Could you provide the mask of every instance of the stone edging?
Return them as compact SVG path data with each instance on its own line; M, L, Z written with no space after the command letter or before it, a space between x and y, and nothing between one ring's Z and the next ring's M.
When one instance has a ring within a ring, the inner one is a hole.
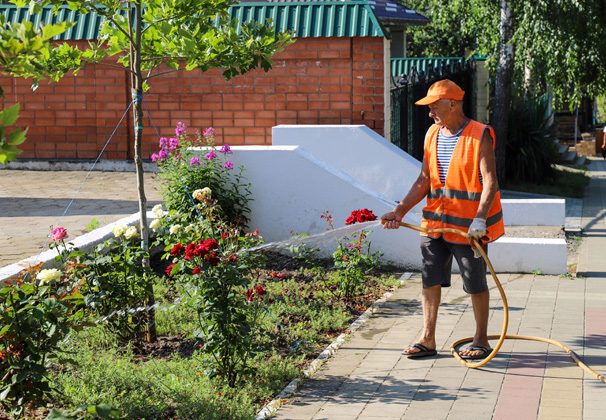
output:
M255 420L264 420L273 417L278 409L285 403L285 399L295 393L302 384L303 380L312 376L323 364L329 358L340 348L347 339L357 331L369 318L372 313L386 302L388 298L392 296L394 292L385 292L383 296L376 301L348 327L348 332L344 332L338 337L321 353L317 357L303 373L302 375L293 380L271 401L256 415ZM401 287L413 274L409 272L405 272L401 277L397 288Z

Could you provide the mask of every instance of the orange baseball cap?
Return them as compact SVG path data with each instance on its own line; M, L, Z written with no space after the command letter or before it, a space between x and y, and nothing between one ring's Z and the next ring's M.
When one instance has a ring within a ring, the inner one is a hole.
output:
M465 92L456 84L450 80L446 79L445 80L441 80L431 85L426 96L415 103L417 105L428 105L433 103L440 99L462 100Z

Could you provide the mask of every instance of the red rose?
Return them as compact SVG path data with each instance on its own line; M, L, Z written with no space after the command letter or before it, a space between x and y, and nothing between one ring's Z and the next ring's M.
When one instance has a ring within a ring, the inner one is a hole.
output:
M265 295L267 293L263 288L262 286L256 286L255 289L257 294L263 296L261 295Z
M176 263L172 263L174 264L169 265L166 270L167 271L165 271L168 276L171 276L171 274L173 267Z
M377 217L370 210L366 209L356 210L352 211L351 215L346 219L346 225L354 224L357 222L364 223L362 222L373 221L377 219Z
M201 267L199 266L195 267L193 270L193 274L199 274L201 270Z
M179 256L185 253L186 251L186 249L181 243L174 245L172 249L170 250L170 254L173 256Z
M205 260L209 262L211 265L215 266L220 262L220 258L215 254L208 254L205 256Z
M231 263L235 263L237 261L238 257L236 254L232 254L231 256L230 254L229 261Z

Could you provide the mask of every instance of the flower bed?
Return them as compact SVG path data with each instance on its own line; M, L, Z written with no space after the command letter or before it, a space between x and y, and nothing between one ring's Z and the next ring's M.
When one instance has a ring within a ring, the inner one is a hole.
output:
M193 145L180 123L173 138L160 140L161 153L154 158L162 161L165 204L153 208L154 253L150 256L141 246L137 227L116 225L112 229L114 237L98 245L96 250L85 252L65 243L69 233L62 228L53 230L51 247L57 251L58 268L42 269L41 264L4 283L0 293L0 375L0 416L24 416L32 418L49 418L250 419L291 380L297 377L321 351L384 292L398 284L401 273L381 268L379 253L372 253L366 232L361 231L341 240L330 262L316 259L313 250L302 245L290 247L291 256L249 251L263 241L260 233L246 228L248 191L241 172L235 176L227 158L231 151L227 144L218 149L212 148L213 132L208 129L197 138L212 147L203 160L190 157L185 146ZM370 210L354 210L346 224L377 219ZM320 216L333 229L333 217L327 212Z

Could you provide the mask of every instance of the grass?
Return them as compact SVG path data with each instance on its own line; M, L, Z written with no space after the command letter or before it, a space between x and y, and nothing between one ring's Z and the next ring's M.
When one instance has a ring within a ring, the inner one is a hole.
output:
M558 174L557 181L551 184L535 184L523 183L513 184L505 182L502 188L507 190L524 192L557 196L575 198L583 198L585 188L588 184L590 179L586 172L586 168L578 167L579 168L558 165L556 169Z
M222 379L204 375L204 355L196 350L196 343L187 338L196 327L195 314L178 304L167 311L157 310L156 324L160 342L179 341L191 350L185 354L165 352L160 356L143 352L132 344L118 343L113 334L102 326L88 329L71 337L64 348L77 365L54 365L51 386L57 391L51 396L55 408L70 408L85 404L108 404L119 409L125 419L253 419L258 411L304 370L315 357L336 337L340 334L370 305L385 292L398 284L400 272L378 272L367 276L357 295L348 301L335 296L335 287L327 283L333 269L322 267L311 267L300 261L301 267L262 269L258 279L275 302L266 307L271 314L289 333L285 333L267 314L259 322L260 332L255 343L258 350L254 362L254 371L235 388L229 388ZM163 305L173 300L178 293L161 279L154 287L158 302ZM273 276L278 269L282 278ZM159 343L155 348L163 349Z

